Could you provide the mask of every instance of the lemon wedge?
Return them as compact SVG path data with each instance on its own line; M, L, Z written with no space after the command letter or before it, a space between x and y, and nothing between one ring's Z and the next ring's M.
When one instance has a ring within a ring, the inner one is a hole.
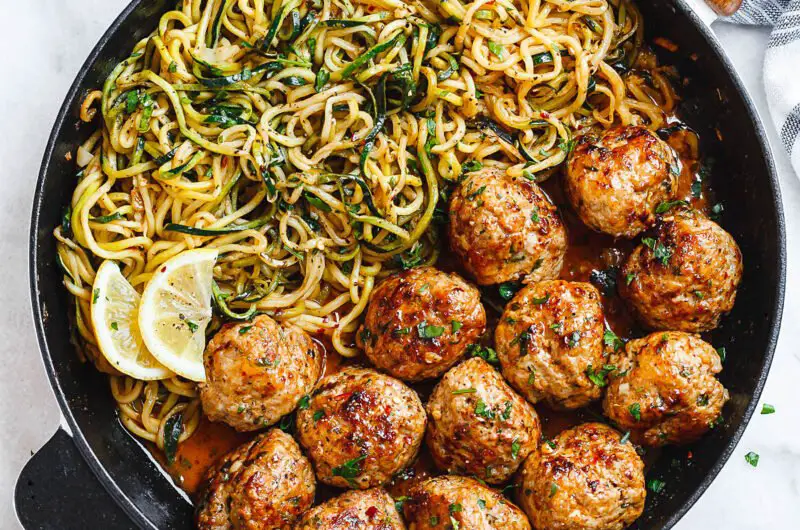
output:
M147 348L160 363L181 376L194 381L205 381L203 354L205 347L205 330L212 317L211 299L212 295L213 269L218 252L210 249L196 249L183 252L165 262L151 278L142 295L138 321L144 343Z
M156 360L147 349L140 333L138 323L138 312L140 304L140 295L130 284L122 274L117 264L113 261L107 260L101 264L94 281L91 308L91 319L100 351L112 366L121 372L135 378L145 380L155 380L167 378L174 375L171 371Z

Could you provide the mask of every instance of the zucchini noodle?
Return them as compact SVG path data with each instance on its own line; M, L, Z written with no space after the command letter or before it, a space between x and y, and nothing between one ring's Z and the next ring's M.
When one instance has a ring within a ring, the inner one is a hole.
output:
M488 166L502 167L511 175L542 182L567 158L575 134L616 125L641 124L656 130L664 125L676 99L670 83L671 70L660 67L643 47L640 12L628 0L413 0L184 0L111 71L102 88L87 95L80 109L80 118L98 128L77 150L78 177L62 224L54 232L65 285L74 300L73 326L80 351L109 376L124 426L163 449L165 427L180 413L181 441L192 435L202 415L194 385L177 377L150 383L117 373L99 352L89 317L92 283L102 259L117 260L130 283L140 291L161 263L185 250L203 247L220 251L214 273L217 307L209 334L229 319L246 319L259 312L327 338L335 352L348 358L357 355L353 336L376 281L397 269L436 263L448 191L465 172Z

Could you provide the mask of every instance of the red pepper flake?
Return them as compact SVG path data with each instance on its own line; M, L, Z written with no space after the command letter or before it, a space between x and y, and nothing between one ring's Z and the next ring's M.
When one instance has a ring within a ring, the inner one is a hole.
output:
M378 510L375 506L371 506L367 509L366 514L370 519L374 518L377 514Z
M540 114L543 119L549 119L550 117L550 116L549 112L543 111Z
M165 265L164 268L163 266L160 272L164 273L164 271L165 273L167 269Z
M345 392L347 393L340 394L334 397L337 399L346 399L352 396L353 392Z
M692 459L693 458L693 454L690 450L687 454L687 458L690 459Z

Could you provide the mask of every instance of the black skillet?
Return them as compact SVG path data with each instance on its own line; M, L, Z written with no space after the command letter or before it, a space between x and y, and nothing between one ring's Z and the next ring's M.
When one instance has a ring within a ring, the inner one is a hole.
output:
M106 376L78 360L69 338L68 299L55 258L55 248L51 233L74 185L75 164L65 159L90 132L91 127L79 124L78 107L86 91L101 86L107 74L137 42L156 27L160 14L175 5L175 0L134 0L106 32L83 66L69 92L54 125L40 171L32 214L30 257L30 275L34 316L43 359L66 423L28 463L17 482L15 500L18 515L25 528L192 528L192 506L185 496L177 490L146 451L119 423ZM712 34L682 0L641 1L648 39L666 36L680 47L675 54L658 49L663 63L675 65L690 82L680 89L683 97L681 115L702 135L704 153L717 159L711 183L724 208L721 224L733 234L743 253L745 270L735 309L711 337L714 345L727 347L728 357L721 379L732 395L724 411L725 423L690 448L667 448L648 475L666 481L668 487L659 495L649 494L646 510L634 528L650 530L669 529L689 510L713 480L735 448L757 404L770 365L778 335L783 304L786 259L784 224L779 188L766 137L754 107L732 67Z

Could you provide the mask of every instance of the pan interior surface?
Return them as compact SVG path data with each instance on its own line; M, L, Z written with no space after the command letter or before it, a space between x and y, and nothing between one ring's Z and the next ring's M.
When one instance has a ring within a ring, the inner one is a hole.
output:
M666 37L679 47L674 54L657 48L662 63L675 65L688 83L679 89L683 99L679 113L705 138L722 138L722 142L706 141L703 149L717 161L711 179L717 198L725 207L721 223L741 246L745 272L734 310L711 336L714 346L726 346L728 357L720 380L730 390L731 399L724 411L725 422L700 441L690 446L665 449L648 476L667 482L661 495L648 494L647 508L633 528L652 530L671 528L706 489L735 447L754 408L763 386L776 342L782 308L785 267L784 231L779 192L764 134L736 76L685 6L672 2L640 2L646 23L645 38ZM81 125L77 112L84 93L100 85L116 63L124 58L135 43L157 26L160 14L174 5L174 1L161 0L133 1L99 43L78 76L57 119L43 162L35 201L31 231L31 275L33 303L41 348L54 389L80 450L108 490L142 528L192 528L192 506L183 493L176 489L147 451L121 426L105 376L79 359L70 340L68 296L62 286L51 231L60 221L61 211L75 178L75 164L65 159L91 132L91 125Z

